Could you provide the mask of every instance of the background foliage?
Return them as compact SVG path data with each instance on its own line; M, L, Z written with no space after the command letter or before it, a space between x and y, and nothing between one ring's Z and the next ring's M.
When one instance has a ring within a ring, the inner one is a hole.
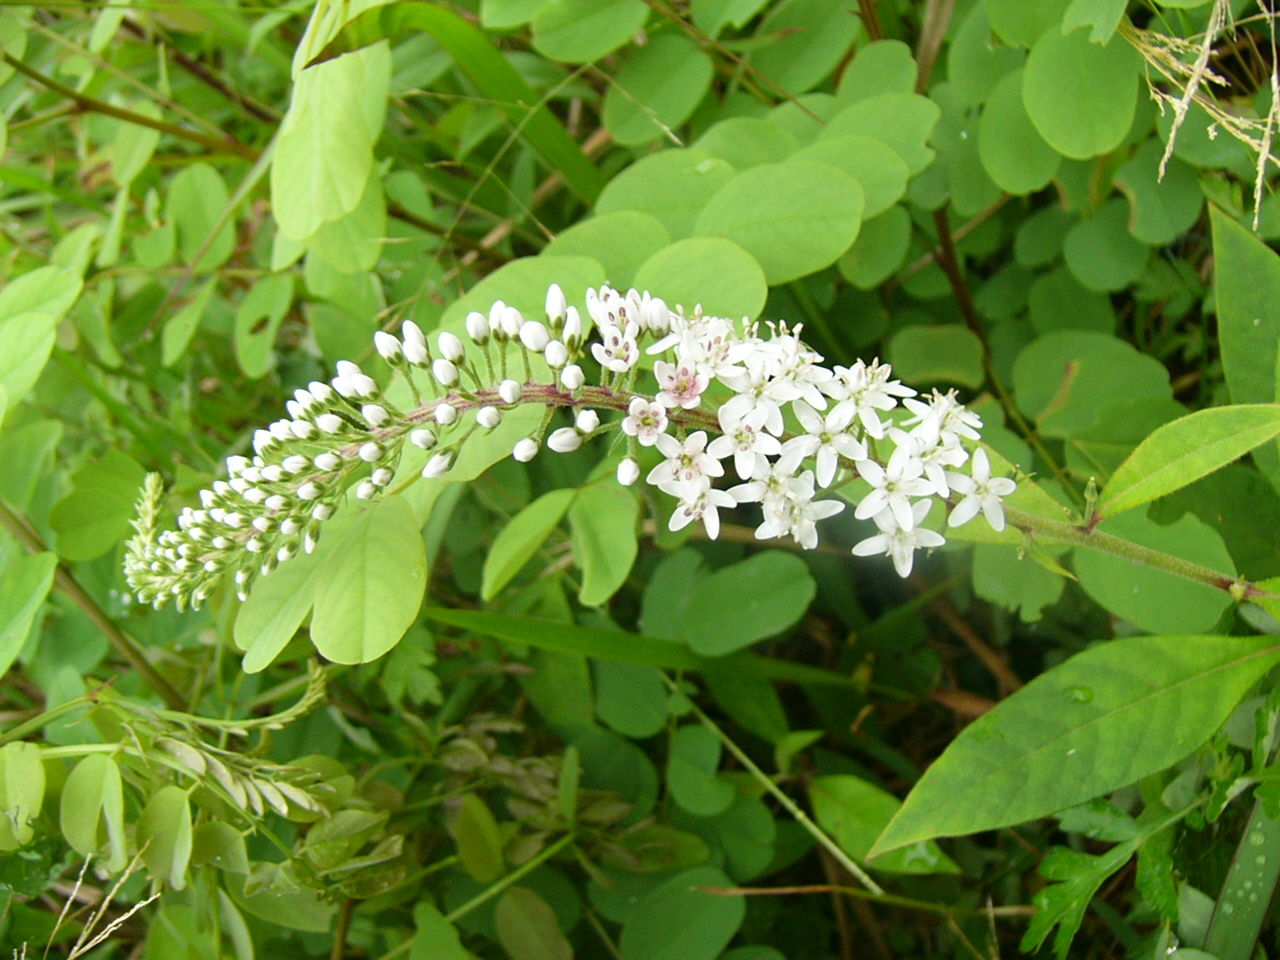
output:
M1280 260L1280 207L1270 191L1276 56L1270 7L1239 0L768 0L510 0L53 5L0 7L0 107L7 135L0 205L0 669L0 943L74 957L352 957L677 960L1014 955L1244 958L1280 949L1268 911L1280 861L1275 745L1280 506ZM406 320L448 331L498 298L536 316L551 281L576 298L605 281L727 316L804 322L805 339L835 363L879 354L915 387L956 387L984 418L992 458L1020 468L1019 522L923 556L907 582L847 551L865 532L846 510L816 553L756 546L749 526L729 523L716 543L665 530L666 505L615 485L606 447L516 464L505 456L538 420L534 410L469 443L452 473L338 515L318 550L259 581L242 606L228 587L199 612L142 609L124 591L121 550L146 471L162 473L175 509L188 504L296 388L372 351L372 334Z

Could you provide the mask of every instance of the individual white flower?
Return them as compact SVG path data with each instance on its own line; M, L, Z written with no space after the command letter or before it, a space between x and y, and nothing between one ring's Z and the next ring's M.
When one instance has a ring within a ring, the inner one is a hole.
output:
M582 442L582 435L572 427L564 427L553 431L547 439L547 448L559 453L567 453L578 449Z
M639 477L639 466L636 460L630 457L625 457L619 464L616 473L616 477L619 483L624 486L630 486L634 484Z
M678 531L694 521L701 521L704 525L708 538L713 540L717 538L720 528L718 508L732 508L737 505L735 499L725 491L710 487L706 487L693 500L682 500L673 512L668 524L670 531Z
M585 376L581 368L576 364L569 364L561 371L560 378L561 383L567 390L576 390L582 387L585 382Z
M930 423L937 430L941 443L958 443L961 437L976 441L980 438L981 418L958 402L954 390L943 395L935 389L928 402L917 400L905 400L904 405L916 415L904 423L907 425Z
M455 364L460 363L464 356L464 348L460 339L454 334L448 331L441 331L438 336L437 343L440 354L445 359Z
M814 549L818 546L817 522L840 513L846 507L843 502L835 500L808 500L795 503L791 514L791 536L803 549Z
M529 462L535 457L539 449L539 445L538 441L531 437L525 437L517 442L514 447L512 457L519 462Z
M688 436L683 443L668 434L659 435L656 442L658 449L667 459L652 469L646 478L647 482L672 495L685 500L693 500L704 489L710 486L711 478L723 476L723 466L705 452L707 437L706 431L697 431Z
M946 542L941 535L920 526L931 506L931 501L921 500L912 505L912 528L903 528L898 524L894 514L888 511L877 514L874 519L881 532L854 545L851 553L861 556L885 555L892 558L897 573L904 578L910 575L913 565L914 550L938 546Z
M500 323L502 331L507 340L516 340L525 321L519 310L511 306L505 306L500 315ZM492 313L491 315L491 327L492 325Z
M833 408L824 415L802 400L793 402L792 408L805 433L790 440L785 444L785 449L798 451L805 457L816 455L816 480L821 487L829 487L835 476L840 456L853 461L865 460L867 456L866 447L847 431L852 418L852 412L847 409Z
M658 402L669 408L693 409L699 405L702 395L709 383L709 377L698 373L692 365L684 363L678 365L658 360L654 366L654 373L660 388L656 396Z
M635 437L642 446L651 446L655 444L659 435L665 432L668 422L666 410L661 404L649 401L642 397L634 397L629 403L627 416L621 422L621 430L629 436Z
M1016 485L1012 479L1000 477L991 478L989 461L985 449L979 448L974 453L971 468L971 476L954 473L949 474L951 488L964 496L953 509L948 519L948 525L952 527L961 525L972 519L980 509L994 530L1003 531L1005 524L1001 498L1014 492Z
M594 409L584 409L579 411L575 419L575 428L580 432L585 433L589 433L597 429L600 424L599 414Z
M780 454L782 446L778 439L763 430L769 412L761 408L754 409L735 423L729 420L725 413L725 408L721 407L719 413L722 435L712 440L708 447L708 453L719 460L733 455L735 471L742 480L750 480L761 468L767 468L768 462L766 457Z
M850 367L835 366L833 379L822 385L823 391L838 401L837 406L842 407L859 420L868 435L878 439L884 436L885 425L877 413L891 410L897 406L898 398L915 397L916 391L890 378L892 374L891 366L874 360L869 366L859 359Z
M399 340L387 332L377 331L374 336L375 347L380 355L390 363L396 363L403 357L403 351Z
M435 446L437 439L436 435L432 430L425 428L420 428L412 431L409 436L410 442L415 446L423 450L428 450Z
M639 359L637 340L638 328L634 322L629 322L622 328L612 324L601 324L600 330L601 342L592 344L591 351L593 356L602 367L614 372L623 373L631 369Z
M447 426L455 422L458 416L458 409L452 404L444 402L438 404L434 409L434 418L439 425Z
M518 335L523 345L529 350L536 353L541 353L546 347L550 340L550 336L544 324L537 321L526 321L521 326Z
M567 305L566 297L558 284L552 283L548 289L545 302L545 311L548 318L554 325L564 318Z
M891 512L902 529L911 530L914 525L913 510L909 497L925 497L932 493L932 485L922 477L923 468L919 460L913 456L909 444L897 447L885 467L872 460L858 460L855 465L859 473L874 488L856 505L855 516L860 519L867 519L887 510Z
M469 337L478 345L482 346L486 344L490 336L490 323L484 314L474 311L469 313L465 321L465 328Z

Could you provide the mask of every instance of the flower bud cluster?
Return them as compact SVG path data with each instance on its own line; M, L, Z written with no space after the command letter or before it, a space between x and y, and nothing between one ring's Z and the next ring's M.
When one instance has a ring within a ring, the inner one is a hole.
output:
M546 295L546 321L529 320L502 302L465 318L466 339L442 330L432 347L416 324L406 321L399 337L379 331L374 344L380 357L404 377L418 405L405 412L394 407L375 380L353 363L341 360L330 383L313 382L285 405L290 416L254 433L252 455L227 458L227 477L199 493L199 505L182 510L175 530L157 532L158 485L149 483L126 559L128 581L142 602L200 604L228 572L243 599L252 580L314 544L348 490L367 500L392 483L405 441L431 454L421 472L425 478L445 477L470 431L497 429L506 410L528 402L547 411L537 431L516 441L511 456L526 463L544 448L565 454L604 434L625 449L616 476L624 486L643 480L677 500L667 525L674 530L699 521L712 539L719 534L719 510L759 504L758 539L790 537L806 549L818 545L817 523L844 511L846 502L823 494L858 476L870 487L853 508L855 518L873 521L878 532L853 546L855 555L888 555L901 575L910 574L915 550L940 545L944 537L924 526L935 499L951 507L947 523L954 527L982 513L997 531L1005 524L1000 500L1014 490L1013 480L991 476L989 459L977 443L981 421L949 393L920 397L877 361L829 366L785 323L763 325L674 310L648 293L588 290L584 317L554 284ZM572 425L551 428L558 407L572 413ZM639 465L647 447L660 456L646 474ZM599 368L599 383L589 385L584 365ZM644 356L655 356L650 375Z

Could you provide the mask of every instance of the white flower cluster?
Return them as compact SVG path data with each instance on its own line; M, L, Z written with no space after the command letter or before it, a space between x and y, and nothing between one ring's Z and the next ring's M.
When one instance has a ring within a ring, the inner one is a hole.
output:
M878 362L829 367L785 324L762 326L669 309L662 300L632 290L625 295L607 287L587 292L585 318L554 284L546 295L546 321L530 320L501 302L465 318L470 349L453 332L438 333L434 352L416 323L402 324L401 339L382 331L374 339L380 358L402 373L417 405L403 412L388 400L376 380L345 360L330 383L312 382L285 405L289 416L254 434L254 455L227 458L227 476L199 494L200 505L182 510L175 530L157 531L161 490L149 481L126 557L126 577L141 601L202 603L225 573L232 572L242 600L253 578L315 545L320 529L352 487L357 498L370 499L392 482L405 440L433 454L421 472L426 477L444 476L470 431L495 429L507 410L528 402L547 409L539 429L515 443L512 456L527 462L543 447L569 453L596 435L620 429L626 450L616 476L628 486L640 479L639 448L653 447L662 458L644 480L678 500L668 524L673 531L699 520L713 539L719 532L719 509L758 502L764 516L755 533L761 539L789 536L805 548L817 546L817 522L843 511L845 502L820 495L859 474L872 488L854 507L855 517L874 520L879 533L855 545L855 555L885 554L906 577L916 549L945 542L923 525L934 498L954 503L947 523L954 527L981 512L997 530L1004 526L1000 499L1015 489L1010 479L993 478L983 450L970 454L964 441L976 441L981 421L947 393L920 399ZM653 389L639 390L645 354L661 358L652 364ZM574 424L547 431L558 407L571 411ZM600 383L588 385L583 363L588 354L600 368ZM718 485L729 462L738 482ZM888 416L901 402L909 416L896 420ZM600 410L619 414L603 423ZM955 471L971 460L969 474Z

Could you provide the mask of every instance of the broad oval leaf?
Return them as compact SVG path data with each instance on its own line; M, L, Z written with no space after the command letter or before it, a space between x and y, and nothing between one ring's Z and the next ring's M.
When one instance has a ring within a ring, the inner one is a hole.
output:
M770 285L788 282L834 263L856 239L865 205L862 186L847 174L828 164L809 161L790 161L761 165L741 173L719 190L708 202L696 221L695 232L705 236L722 236L739 244L759 262Z
M7 672L23 646L33 623L51 588L57 561L56 554L44 552L32 556L20 558L0 574L0 676Z
M635 906L624 925L619 946L622 960L715 960L741 925L745 913L745 903L742 897L717 895L694 888L730 886L729 878L715 867L701 866L677 874Z
M555 913L544 899L528 888L515 886L506 890L498 901L495 912L495 923L499 941L511 960L571 960L573 953L572 947L559 926Z
M634 280L636 287L661 297L670 305L684 304L687 308L700 303L706 312L716 316L757 319L767 300L768 284L760 264L738 244L726 239L698 237L680 240L657 251L637 270Z
M0 748L0 851L11 851L30 842L34 835L34 821L39 816L45 792L45 776L40 746L19 740Z
M1158 428L1146 438L1114 472L1097 502L1097 514L1104 516L1113 515L1140 505L1184 487L1214 471L1280 434L1280 403L1230 406L1200 410Z
M580 489L569 510L572 543L576 559L584 574L579 599L586 606L602 604L620 588L630 571L638 551L636 524L639 514L639 504L632 492L620 486L610 477L607 481L591 484Z
M152 795L137 821L137 843L142 852L143 859L154 879L168 883L175 890L183 890L186 880L186 873L192 852L193 834L189 797L186 791L174 784L162 788Z
M1280 647L1269 637L1185 636L1133 637L1090 648L1037 678L967 727L922 777L869 853L870 858L921 840L974 833L1028 821L1082 803L1165 768L1193 752L1214 734L1254 683L1280 660Z
M387 652L400 640L417 615L426 585L426 556L415 512L403 497L391 496L354 518L339 546L316 574L316 600L310 636L320 654L333 662L350 664L369 662Z
M69 774L62 790L60 805L60 828L68 844L83 856L95 856L105 840L109 850L107 865L112 871L121 869L125 864L125 840L123 816L123 792L120 771L114 759L104 754L90 754L82 759Z
M816 585L806 563L794 554L774 550L762 552L748 559L717 571L697 585L689 603L684 622L684 635L693 650L704 656L721 656L741 649L757 641L782 632L800 619L816 592Z

